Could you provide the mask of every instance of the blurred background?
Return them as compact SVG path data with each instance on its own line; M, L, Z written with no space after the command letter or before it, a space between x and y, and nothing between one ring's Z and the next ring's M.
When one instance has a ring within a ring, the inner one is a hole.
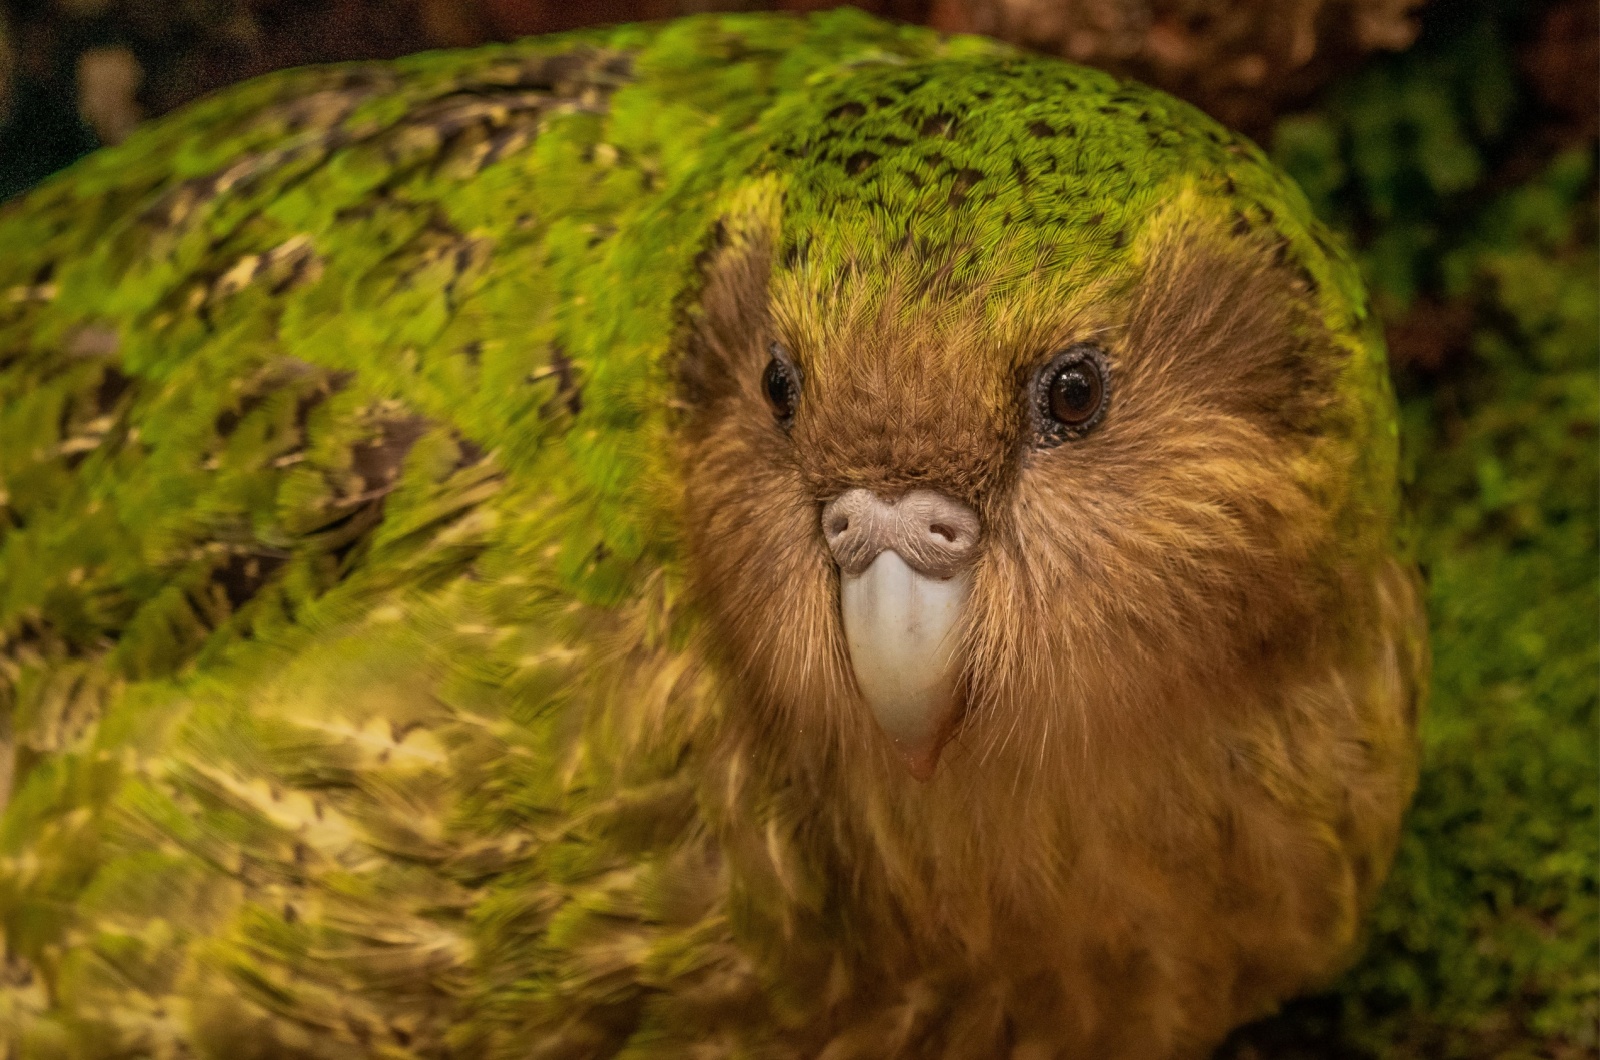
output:
M1596 247L1596 153L1600 119L1600 11L1592 0L861 0L855 5L889 18L990 35L1146 81L1185 98L1260 141L1301 183L1318 212L1356 248L1386 329L1402 411L1411 547L1427 575L1436 655L1432 705L1424 722L1425 774L1393 876L1375 913L1368 956L1331 991L1239 1034L1223 1051L1232 1059L1487 1058L1562 1060L1600 1057L1600 826L1597 822L1600 664L1600 260ZM380 58L604 23L716 10L833 6L800 0L0 0L0 201L13 197L78 157L207 92L270 70L307 63Z

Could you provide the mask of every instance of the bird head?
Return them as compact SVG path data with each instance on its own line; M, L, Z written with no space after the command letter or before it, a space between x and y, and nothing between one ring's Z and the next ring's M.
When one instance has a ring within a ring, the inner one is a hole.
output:
M1046 772L1116 743L1128 754L1195 736L1196 727L1338 636L1352 575L1387 545L1394 459L1385 376L1350 267L1312 219L1303 197L1256 149L1180 103L1100 74L1049 61L1015 59L862 68L781 119L762 163L733 196L711 244L682 362L692 417L685 452L691 566L714 641L752 714L795 759L865 762L927 780L959 751L966 766L1008 758Z

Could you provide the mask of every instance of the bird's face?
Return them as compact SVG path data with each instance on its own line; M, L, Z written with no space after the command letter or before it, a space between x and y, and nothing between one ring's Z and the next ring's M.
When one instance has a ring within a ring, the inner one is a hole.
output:
M1271 226L1242 224L1233 204L1176 179L1112 240L1023 229L980 242L954 234L933 250L839 204L821 229L796 232L780 198L729 224L711 260L684 364L694 416L685 452L692 569L715 643L755 718L795 755L929 777L956 753L969 764L1007 758L1047 772L1118 742L1126 751L1195 737L1195 727L1324 638L1353 548L1349 500L1358 483L1348 441L1361 414L1346 397L1353 344L1332 335L1303 272L1283 262Z
M1174 729L1186 720L1161 714L1176 688L1201 686L1223 693L1310 630L1337 581L1338 539L1331 499L1341 492L1340 473L1318 449L1334 410L1334 353L1290 271L1272 264L1259 240L1206 225L1158 221L1123 270L1040 266L1008 284L940 282L938 262L902 261L875 275L815 277L803 266L776 270L759 240L727 252L708 283L695 358L698 419L687 454L694 566L718 641L752 701L787 726L828 743L873 739L855 721L872 718L881 744L924 779L953 737L981 757L1013 742L1042 756L1053 740L1074 743L1098 727Z

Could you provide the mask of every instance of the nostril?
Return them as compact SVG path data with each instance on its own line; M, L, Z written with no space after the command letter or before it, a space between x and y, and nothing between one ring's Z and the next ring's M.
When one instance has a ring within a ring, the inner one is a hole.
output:
M886 551L893 551L916 572L942 581L968 563L982 530L976 513L964 503L930 490L914 490L887 501L867 488L857 486L824 503L817 526L828 550L844 574L858 575Z

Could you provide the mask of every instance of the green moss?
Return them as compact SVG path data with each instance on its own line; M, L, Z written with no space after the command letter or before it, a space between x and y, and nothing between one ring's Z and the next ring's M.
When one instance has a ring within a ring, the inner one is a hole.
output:
M1293 1005L1287 1015L1241 1036L1260 1056L1570 1057L1595 1055L1600 1003L1600 928L1597 735L1600 676L1600 401L1593 143L1538 157L1536 106L1514 78L1510 38L1518 13L1490 2L1472 5L1407 55L1366 70L1332 91L1326 107L1282 124L1275 150L1326 218L1357 234L1364 269L1382 314L1395 324L1420 305L1423 341L1444 349L1440 363L1407 362L1399 343L1405 473L1413 523L1411 545L1428 578L1434 659L1432 699L1422 724L1425 769L1393 874L1374 913L1370 950L1330 996Z
M1595 492L1600 473L1596 449L1596 272L1600 265L1592 242L1557 250L1525 236L1518 243L1484 250L1475 261L1486 321L1473 334L1475 363L1431 394L1414 396L1406 405L1407 446L1415 456L1416 551L1429 578L1435 654L1434 697L1423 727L1425 774L1392 882L1376 914L1374 953L1350 981L1359 1036L1375 1047L1406 1044L1419 1056L1472 1055L1546 1055L1563 1047L1593 1046L1600 976L1600 910L1597 906L1596 674L1600 669L1600 603Z

